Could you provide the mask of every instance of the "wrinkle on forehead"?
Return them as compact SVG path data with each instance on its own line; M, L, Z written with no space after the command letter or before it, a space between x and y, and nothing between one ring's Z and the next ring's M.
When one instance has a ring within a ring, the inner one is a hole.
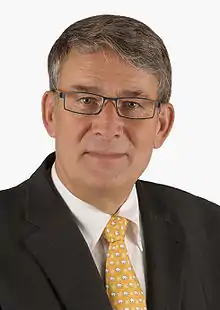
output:
M61 87L65 88L72 85L97 86L103 90L102 94L110 97L119 95L122 90L135 90L139 89L146 93L147 97L151 94L150 99L157 99L158 80L153 74L149 73L145 70L138 69L122 59L117 53L111 50L104 49L94 53L80 54L75 51L71 51L62 68L61 75Z

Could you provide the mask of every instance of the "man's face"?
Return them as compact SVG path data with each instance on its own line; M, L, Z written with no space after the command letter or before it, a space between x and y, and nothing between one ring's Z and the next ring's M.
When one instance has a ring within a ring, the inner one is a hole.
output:
M101 189L108 188L113 188L127 184L134 184L146 168L149 162L154 147L160 147L171 129L173 118L173 110L170 104L164 106L159 117L156 113L154 118L142 120L128 119L118 116L113 101L108 101L99 115L88 116L75 114L64 110L62 99L56 104L55 94L45 93L42 102L44 124L50 136L55 137L56 155L56 164L60 171L71 184L78 184ZM151 74L133 67L124 61L113 51L100 51L89 54L80 54L72 51L63 63L58 86L59 90L64 91L79 90L80 85L91 92L108 97L114 97L127 96L129 92L142 91L141 97L145 97L157 100L158 80Z

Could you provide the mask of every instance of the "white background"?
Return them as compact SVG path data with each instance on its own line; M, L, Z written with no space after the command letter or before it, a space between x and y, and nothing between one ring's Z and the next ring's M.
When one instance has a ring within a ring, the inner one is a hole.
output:
M92 15L103 13L113 13L130 16L141 20L154 29L163 39L169 51L173 69L173 88L172 99L176 112L176 118L174 127L167 141L162 148L154 152L151 162L141 178L174 186L186 190L220 204L219 178L220 174L220 146L219 134L220 100L219 96L220 84L220 35L219 0L200 1L196 0L180 1L172 0L100 1L49 0L39 1L0 1L0 58L1 62L0 81L1 92L0 105L0 189L11 187L23 181L31 175L49 153L54 150L54 141L48 137L41 120L41 96L48 87L47 64L47 55L54 42L67 26L79 19Z

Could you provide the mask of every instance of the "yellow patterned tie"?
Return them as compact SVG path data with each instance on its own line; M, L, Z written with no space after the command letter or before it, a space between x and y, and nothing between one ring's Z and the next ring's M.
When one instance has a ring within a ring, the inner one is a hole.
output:
M115 215L117 216L112 216L110 220L104 230L103 234L105 238L109 243L109 245L106 262L106 269L105 273L106 279L106 288L109 299L114 310L146 310L146 304L145 297L130 261L124 239L128 223L128 220L122 217Z

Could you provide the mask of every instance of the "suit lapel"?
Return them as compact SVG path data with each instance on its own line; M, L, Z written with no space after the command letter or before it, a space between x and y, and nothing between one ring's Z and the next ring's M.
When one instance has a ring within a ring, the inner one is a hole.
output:
M25 235L24 242L41 268L48 280L61 304L68 310L83 309L112 310L102 281L87 245L77 226L76 221L55 188L50 176L50 170L56 156L52 152L29 180L27 190L28 196L26 208L27 228ZM155 185L147 182L137 181L137 189L143 229L146 252L147 278L146 278L148 310L181 310L183 283L182 279L184 254L184 234L175 216L164 199L160 199ZM169 204L174 203L169 200Z
M178 221L173 214L167 210L171 210L164 200L160 201L158 193L154 193L153 187L156 185L146 182L137 181L137 187L141 216L142 220L143 230L146 253L147 276L146 278L148 310L175 310L182 309L182 296L183 282L182 278L183 270L183 262L184 256L183 252L184 240L184 235ZM172 201L168 201L169 205L173 203Z
M84 309L110 310L112 309L108 300L103 283L92 257L89 249L80 231L72 214L54 187L49 175L42 177L43 170L47 171L40 167L31 178L28 185L27 217L27 221L33 225L32 233L30 233L30 225L28 225L29 229L29 233L24 237L24 242L33 255L36 261L41 267L52 287L57 297L67 310Z

